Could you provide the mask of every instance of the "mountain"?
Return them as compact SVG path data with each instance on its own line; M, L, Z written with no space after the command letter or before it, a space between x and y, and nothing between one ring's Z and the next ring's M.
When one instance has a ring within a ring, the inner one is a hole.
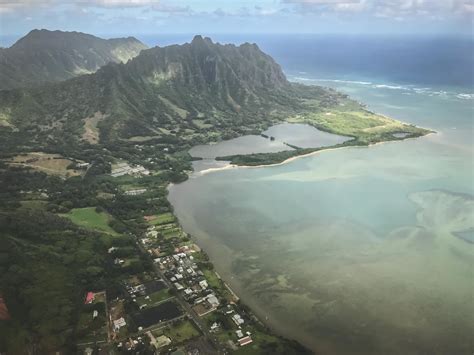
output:
M148 47L133 37L105 40L91 35L77 32L69 32L42 30L33 30L10 47L0 49L0 90L32 86L69 79L82 74L93 73L103 66L110 62L126 62L140 53L140 51Z
M67 139L69 145L81 136L92 143L99 141L103 142L135 136L160 136L179 131L198 133L207 127L219 128L226 136L237 136L250 126L261 125L280 111L285 112L298 103L292 84L288 82L279 65L254 44L224 45L213 43L210 39L196 36L191 43L153 48L141 51L139 55L125 64L110 63L100 69L96 73L41 87L0 92L0 124L24 132L30 132L32 141L36 138L38 142L57 139Z
M110 63L91 74L35 88L0 91L0 139L3 151L18 151L18 147L61 152L78 151L72 147L100 145L117 150L117 143L153 141L160 143L171 142L176 149L184 150L194 145L254 133L258 134L273 124L285 121L308 123L327 131L354 137L356 143L367 144L395 138L392 133L427 134L422 131L372 113L356 102L333 90L314 86L306 86L288 82L280 66L269 56L261 51L256 44L235 45L214 43L208 38L196 36L191 43L142 50L139 55L126 63Z

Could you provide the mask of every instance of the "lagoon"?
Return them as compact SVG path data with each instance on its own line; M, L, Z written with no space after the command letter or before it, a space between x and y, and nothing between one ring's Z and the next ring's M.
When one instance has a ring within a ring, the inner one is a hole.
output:
M293 146L301 148L313 148L330 146L342 143L353 138L324 132L310 125L304 124L281 123L273 126L262 132L262 135L248 135L232 139L219 142L214 144L200 145L193 147L189 152L191 156L206 159L214 159L218 157L243 154L268 153L293 150Z

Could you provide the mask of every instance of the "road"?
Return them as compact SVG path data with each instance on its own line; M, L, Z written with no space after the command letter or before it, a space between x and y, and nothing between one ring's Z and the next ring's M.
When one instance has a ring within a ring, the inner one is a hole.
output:
M210 332L206 324L196 313L186 301L182 297L178 292L175 299L178 303L187 313L192 319L204 336L206 340L210 342L216 350L216 354L226 354L225 350L221 349L217 340ZM153 269L156 275L161 278L168 288L172 289L174 287L170 281L166 277L157 265L153 262ZM141 244L137 238L137 244L139 248L142 253L148 254Z

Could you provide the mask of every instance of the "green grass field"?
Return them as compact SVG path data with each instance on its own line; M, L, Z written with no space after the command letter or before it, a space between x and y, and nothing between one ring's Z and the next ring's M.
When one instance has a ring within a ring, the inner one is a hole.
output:
M165 213L153 216L150 220L149 223L153 225L159 225L171 223L175 221L175 216L174 218L173 214L168 212L169 213Z
M156 336L164 335L169 337L173 342L173 344L179 344L187 340L191 339L200 335L200 333L196 327L189 320L185 320L171 326L159 330L152 333Z
M287 122L294 123L306 123L314 126L319 129L332 133L341 135L354 137L362 143L370 143L392 139L391 134L404 132L416 136L427 134L429 131L413 126L363 109L343 110L339 109L330 109L326 112L313 112L300 115L289 118Z
M214 271L207 269L202 269L204 275L209 285L214 288L219 289L223 287L220 280L217 276Z
M88 207L82 208L73 209L69 212L65 214L61 214L61 216L68 218L74 223L85 228L90 229L96 230L115 235L117 234L108 224L112 217L108 213L104 212L97 213L94 207Z
M137 298L136 301L139 306L146 304L149 306L155 305L155 304L163 301L172 297L169 293L169 289L165 289L158 291L148 295L150 299L145 299L146 296L142 296Z

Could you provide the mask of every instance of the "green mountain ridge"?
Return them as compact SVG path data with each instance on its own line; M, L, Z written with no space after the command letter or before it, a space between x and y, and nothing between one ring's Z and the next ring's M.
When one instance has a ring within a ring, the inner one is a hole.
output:
M259 133L273 124L285 121L308 123L326 131L353 136L359 144L367 144L395 138L390 134L397 132L408 132L410 136L424 134L428 132L374 114L345 95L326 88L290 83L277 63L254 44L247 43L240 45L212 43L211 39L195 36L191 43L142 50L139 55L125 63L109 63L92 74L84 75L61 82L28 89L0 91L0 137L3 141L3 151L18 151L19 147L60 152L68 149L101 145L108 148L124 141L153 139L162 142L170 142L184 150L192 145L227 139L251 133ZM338 115L327 116L328 111L335 111Z
M37 141L64 139L70 143L74 141L79 142L87 119L96 115L102 117L97 124L101 142L109 142L117 139L140 135L155 135L162 129L173 131L189 128L198 129L192 120L201 119L215 127L237 129L229 134L238 135L246 125L256 124L279 111L288 112L288 107L299 105L294 86L287 81L279 65L254 44L244 44L240 46L215 44L209 39L197 35L191 43L143 50L139 55L125 64L109 63L93 74L82 76L62 82L29 89L20 89L1 92L0 121L3 117L3 126L15 131L31 133L32 142Z
M26 87L65 80L87 73L93 73L103 66L110 62L126 62L140 53L140 51L148 47L133 37L124 38L102 39L85 33L42 30L33 30L9 48L0 48L0 90L4 90L22 87Z

